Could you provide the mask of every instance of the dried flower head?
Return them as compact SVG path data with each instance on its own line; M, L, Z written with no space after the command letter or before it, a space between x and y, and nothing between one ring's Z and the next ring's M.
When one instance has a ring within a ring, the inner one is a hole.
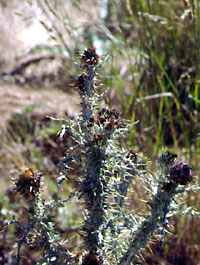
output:
M84 71L81 75L80 74L75 84L75 87L77 87L82 91L85 89L86 83L88 76Z
M81 60L83 64L84 63L86 65L97 65L99 61L99 55L97 55L95 47L91 46L89 48L85 50L81 56Z
M173 182L164 182L162 188L162 190L168 193L168 192L172 191L175 186Z
M186 163L184 163L180 162L174 165L174 166L170 168L170 179L173 181L177 184L186 185L190 182L192 181L193 177L192 178L191 166Z
M98 112L97 117L97 123L100 125L104 126L106 132L113 132L114 129L117 128L121 127L121 121L119 117L119 112L114 109L111 110L104 108Z
M93 127L94 126L96 121L96 117L92 117L94 116L90 117L90 118L87 125L89 127Z
M102 143L103 139L103 135L99 133L98 133L96 134L95 134L93 138L93 142L98 145Z
M90 253L86 254L83 258L82 265L102 265L103 263L103 261L99 258L98 257L96 254L93 253Z
M36 196L39 191L40 187L41 174L37 174L31 169L33 168L29 168L25 170L24 171L22 174L20 174L18 179L15 184L16 184L16 190L27 198L32 199Z
M162 157L161 155L160 162L163 164L168 165L172 165L175 161L177 157L177 154L172 153L168 151L164 151L166 152L163 152Z

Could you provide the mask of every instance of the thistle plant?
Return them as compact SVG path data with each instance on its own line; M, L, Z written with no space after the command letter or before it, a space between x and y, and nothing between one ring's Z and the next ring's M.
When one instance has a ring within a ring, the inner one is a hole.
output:
M23 232L22 236L18 243L17 264L20 264L20 250L22 244L30 244L30 237L34 234L35 240L43 250L43 256L36 264L65 264L94 265L107 264L125 265L134 264L135 260L156 235L160 238L160 248L167 229L169 216L175 214L178 208L177 199L192 180L191 167L185 163L175 163L177 156L164 149L160 158L160 168L154 173L148 173L147 160L133 150L128 150L123 146L123 142L131 127L136 125L120 117L120 113L115 109L101 108L100 101L105 93L100 92L102 87L97 70L103 65L103 61L97 54L95 48L91 46L82 53L79 52L81 72L73 85L79 92L81 103L81 114L72 120L62 119L62 129L60 133L61 140L66 132L74 139L75 144L66 151L66 155L60 162L59 169L58 186L61 186L63 181L67 180L72 166L76 165L80 168L79 188L71 193L70 197L64 200L60 199L48 202L42 199L42 192L40 188L40 177L30 169L20 175L16 185L17 190L30 202L29 215L26 223L20 225L15 219L11 221L22 228ZM68 246L68 242L62 240L54 231L54 217L53 212L60 207L65 207L65 205L75 195L84 204L82 225L78 229L83 239L80 248L81 254L79 259ZM146 203L149 208L149 212L145 214L139 214L125 205L130 191L138 181L142 183L149 196Z

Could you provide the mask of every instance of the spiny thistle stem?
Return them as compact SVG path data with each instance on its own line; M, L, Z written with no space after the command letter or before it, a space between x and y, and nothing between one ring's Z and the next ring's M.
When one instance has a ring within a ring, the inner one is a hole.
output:
M81 101L82 111L82 132L85 136L86 156L85 162L86 168L86 172L83 180L81 189L84 196L86 211L87 209L85 223L83 228L86 233L85 240L88 249L93 253L95 253L99 250L101 242L100 232L99 230L104 221L104 205L105 201L103 180L101 174L101 169L105 154L106 140L102 146L98 145L94 140L92 140L94 136L91 130L88 126L90 118L94 115L94 101L95 103L94 96L95 90L94 83L94 79L96 75L95 67L98 62L98 56L94 48L90 47L89 49L84 51L83 55L81 57L82 66L85 71L79 76L78 80L78 84L79 92L82 102Z
M92 102L91 100L93 99L94 91L94 82L95 70L93 66L89 66L87 69L87 74L85 77L85 89L84 93L80 93L81 98L82 102L82 109L83 117L84 121L88 121L90 118L92 114L93 109Z
M173 166L169 167L169 165L172 165L175 159L176 155L167 152L162 155L161 159L161 163L163 168L163 172L169 174L169 176L165 176L158 185L157 191L152 201L148 203L151 208L151 212L142 223L138 227L137 231L133 233L132 237L129 244L128 248L124 255L122 256L118 265L130 265L140 253L143 247L147 246L148 242L153 236L154 232L157 230L158 226L166 217L169 205L177 194L183 192L185 188L179 189L179 185L186 185L192 181L191 167L185 163L178 163Z
M133 262L136 257L140 252L142 248L144 248L152 237L157 228L158 223L160 222L163 217L165 207L170 204L171 201L176 193L174 188L170 193L166 194L160 190L158 190L157 194L156 194L154 199L151 203L151 207L152 209L150 214L141 224L138 228L137 232L134 233L130 244L128 249L124 255L121 259L119 263L119 265L130 265L132 261Z

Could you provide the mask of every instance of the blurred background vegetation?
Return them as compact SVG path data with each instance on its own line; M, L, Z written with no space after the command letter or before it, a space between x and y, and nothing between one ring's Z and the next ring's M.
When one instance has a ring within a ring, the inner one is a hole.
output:
M181 161L192 164L195 181L199 183L200 139L200 28L200 2L196 0L124 0L78 0L38 0L8 1L1 0L0 5L0 35L2 44L0 48L0 127L0 207L1 211L0 226L13 214L20 213L20 198L15 196L14 186L11 182L23 168L30 167L44 173L44 195L48 198L57 196L57 165L72 141L67 135L63 142L58 140L57 133L62 128L59 122L48 120L47 116L72 118L79 110L77 92L70 85L78 74L76 53L93 44L106 61L100 71L105 89L110 89L102 103L120 111L123 117L134 121L139 120L138 124L132 128L128 139L123 145L143 153L152 161L151 170L158 170L156 161L161 146L166 146L172 151L178 154ZM191 212L184 216L180 216L171 220L170 232L160 253L156 249L158 242L152 243L152 251L144 251L142 260L138 260L138 264L188 264L200 264L199 218L193 215L194 209L200 207L200 194L191 192L185 195L186 206L191 206ZM74 201L72 205L57 213L58 227L59 232L67 237L74 233L73 228L80 223L81 217L78 204ZM0 245L0 264L12 264L16 239L16 231L10 231L7 244ZM139 209L144 206L140 201L143 197L142 187L138 184L133 186L134 192L130 199L130 209ZM68 184L63 184L62 191L64 197L68 196L70 189L78 186L78 168L68 176ZM29 259L24 260L22 264L33 264L36 256L32 255ZM73 235L72 244L78 244L80 239L78 235Z

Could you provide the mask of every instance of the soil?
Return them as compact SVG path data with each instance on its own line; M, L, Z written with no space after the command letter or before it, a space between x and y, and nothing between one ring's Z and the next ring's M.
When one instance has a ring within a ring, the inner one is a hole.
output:
M79 100L77 96L78 95L66 93L58 89L50 89L46 88L42 89L37 89L27 86L20 87L14 84L10 84L0 83L0 127L4 127L15 111L23 110L27 106L32 106L36 105L35 111L40 115L48 115L56 112L56 115L62 117L64 114L70 117L74 115L78 110L78 104Z

